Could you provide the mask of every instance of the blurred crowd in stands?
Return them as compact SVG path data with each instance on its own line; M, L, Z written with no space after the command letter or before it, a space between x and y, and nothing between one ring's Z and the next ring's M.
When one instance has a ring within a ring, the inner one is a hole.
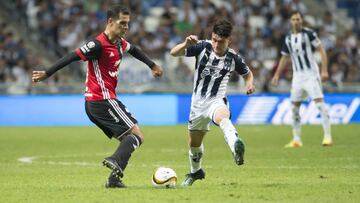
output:
M31 73L31 67L38 67L41 63L40 58L36 56L30 51L26 48L25 44L24 39L20 38L15 29L13 29L5 22L1 22L0 25L0 85L8 85L9 83L9 88L7 88L7 93L20 94L25 94L30 91L31 81L30 75Z
M231 47L238 51L243 55L254 72L258 89L265 92L270 91L268 83L277 65L284 35L289 31L290 26L288 22L289 14L292 10L300 10L305 16L306 26L316 30L328 53L330 78L330 86L339 87L348 82L360 82L360 36L356 29L359 19L354 17L355 23L352 29L341 28L344 32L339 32L339 25L335 21L333 13L328 10L323 10L317 17L310 15L309 9L301 0L230 0L226 1L214 0L79 0L15 0L17 9L26 20L29 27L38 31L42 38L50 38L66 52L73 50L87 40L91 39L104 30L106 19L106 10L112 3L121 3L130 7L132 12L130 28L126 39L132 43L139 46L152 57L160 60L164 60L171 47L180 42L189 34L195 34L201 39L209 38L213 22L218 18L228 18L234 25L234 29ZM8 29L8 24L17 22L2 22L0 30L0 84L8 82L15 83L20 86L27 86L29 90L30 80L30 71L42 64L41 57L36 56L24 46L24 40L17 35L15 30ZM179 58L173 70L176 74L179 81L188 82L192 80L192 66ZM291 70L289 66L283 75L280 85L289 86L291 78ZM234 74L232 81L239 81L238 77Z

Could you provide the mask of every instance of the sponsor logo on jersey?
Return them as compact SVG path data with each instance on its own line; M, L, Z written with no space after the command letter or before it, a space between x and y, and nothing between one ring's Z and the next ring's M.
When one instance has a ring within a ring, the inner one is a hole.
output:
M202 71L201 76L201 78L203 78L210 75L211 76L214 78L218 78L221 77L220 71L215 69L216 68L211 68L207 67Z
M110 71L108 72L110 76L116 78L118 75L118 71Z

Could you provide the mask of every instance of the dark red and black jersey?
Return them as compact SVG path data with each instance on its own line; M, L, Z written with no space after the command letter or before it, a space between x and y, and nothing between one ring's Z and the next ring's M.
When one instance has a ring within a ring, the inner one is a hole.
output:
M115 43L111 43L105 33L102 33L95 38L95 39L88 42L84 45L75 51L78 56L83 60L88 62L88 66L86 80L86 84L85 97L86 101L95 101L107 99L112 99L116 98L116 88L118 80L118 74L119 66L121 62L124 53L126 53L130 49L131 45L124 39L119 40Z

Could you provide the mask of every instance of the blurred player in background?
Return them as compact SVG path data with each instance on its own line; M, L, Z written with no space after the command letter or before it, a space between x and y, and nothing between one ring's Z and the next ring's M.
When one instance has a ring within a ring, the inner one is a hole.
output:
M151 70L154 77L160 77L162 74L162 68L157 65L151 60L138 48L128 42L123 38L128 30L128 26L130 19L130 11L126 8L119 5L113 5L107 12L107 24L104 32L103 32L94 39L59 60L46 71L33 71L32 82L39 82L46 79L62 68L74 61L82 60L88 62L87 78L86 79L85 106L86 112L90 120L98 126L110 138L116 138L121 142L113 155L104 159L103 164L112 170L105 186L109 188L119 188L126 187L121 180L123 174L131 155L134 150L140 146L144 139L144 135L137 124L138 122L121 102L116 98L116 87L118 80L118 74L119 66L124 54L128 52L133 56L147 65Z
M300 106L303 100L308 96L313 100L314 100L322 118L322 124L324 132L324 137L322 143L323 146L330 146L334 143L332 142L331 129L329 116L324 102L321 81L328 80L327 57L326 52L320 40L315 32L302 26L303 20L302 16L300 12L295 11L290 16L290 21L292 29L286 36L284 42L281 52L282 56L277 69L272 79L272 84L277 86L279 77L284 67L291 61L292 63L293 74L291 91L292 111L292 118L293 138L291 142L284 147L294 148L302 146L301 135L301 120L299 112ZM320 52L321 60L321 70L319 75L319 68L315 60L313 52L313 48L315 48Z
M253 83L253 74L245 63L242 57L229 47L231 41L232 25L228 20L220 20L215 23L210 40L198 40L197 36L193 35L186 37L185 41L175 46L170 52L172 56L179 56L196 57L194 85L191 103L191 109L188 126L189 132L189 158L191 166L191 170L182 184L184 186L191 186L196 180L205 178L205 173L201 166L204 149L202 142L205 135L209 129L210 120L212 121L222 129L224 137L232 152L237 165L242 165L244 161L245 146L237 131L230 120L230 113L226 96L227 85L231 74L234 71L243 76L246 86L246 93L251 95L255 90Z

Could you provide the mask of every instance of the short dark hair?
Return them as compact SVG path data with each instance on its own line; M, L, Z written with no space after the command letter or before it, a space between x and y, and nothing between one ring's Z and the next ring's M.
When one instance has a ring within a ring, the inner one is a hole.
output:
M127 15L130 15L130 10L126 7L122 5L118 4L114 4L116 5L112 5L107 11L107 21L110 18L117 18L119 17L119 13Z
M303 20L303 14L301 12L297 10L294 10L290 12L289 18L290 18L294 15L299 14Z
M221 20L217 20L213 27L213 33L214 33L222 37L227 37L231 36L232 31L233 27L229 20L223 19L219 19Z

